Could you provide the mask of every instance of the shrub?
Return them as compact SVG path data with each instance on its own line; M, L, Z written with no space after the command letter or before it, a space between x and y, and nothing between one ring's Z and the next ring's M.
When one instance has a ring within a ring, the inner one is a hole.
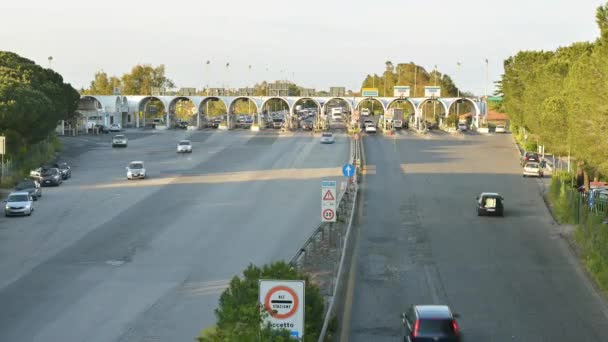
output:
M228 289L223 292L219 300L219 306L215 311L217 319L217 326L213 328L204 330L198 338L199 342L256 341L271 341L275 342L292 341L288 331L274 331L267 327L261 330L261 324L266 313L258 302L259 292L259 279L305 280L306 284L305 291L305 326L304 341L316 341L322 328L324 305L323 298L318 288L312 283L307 275L299 272L284 262L277 262L272 264L259 267L250 264L243 272L243 278L234 277L231 281Z

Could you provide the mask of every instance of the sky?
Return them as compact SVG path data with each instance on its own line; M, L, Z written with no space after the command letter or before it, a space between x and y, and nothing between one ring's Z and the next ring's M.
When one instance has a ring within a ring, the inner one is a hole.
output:
M384 72L386 60L395 64L414 62L430 71L436 65L439 71L450 75L460 89L483 95L503 73L503 60L523 50L551 50L580 41L593 41L600 35L595 20L596 7L606 4L606 0L417 0L310 0L306 1L272 0L171 1L109 0L91 2L82 0L24 1L0 1L0 50L15 52L44 66L49 66L48 56L52 56L51 67L76 88L87 87L97 70L120 76L139 63L165 66L167 75L179 87L241 87L265 80L287 79L307 88L327 89L331 86L342 86L358 90L365 75ZM485 59L489 60L487 81Z

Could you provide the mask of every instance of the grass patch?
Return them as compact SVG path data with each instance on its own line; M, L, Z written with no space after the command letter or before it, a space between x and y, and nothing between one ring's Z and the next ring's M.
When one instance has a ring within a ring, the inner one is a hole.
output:
M52 161L63 148L61 141L55 136L51 136L46 140L31 146L23 148L19 155L12 159L10 164L11 166L6 175L2 180L0 187L5 188L11 188L18 182L29 175L30 170L39 167L44 164Z

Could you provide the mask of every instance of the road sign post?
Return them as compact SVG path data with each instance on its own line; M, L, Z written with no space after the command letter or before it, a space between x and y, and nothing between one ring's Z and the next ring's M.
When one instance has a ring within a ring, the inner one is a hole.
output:
M6 148L5 147L5 138L4 136L0 136L0 152L1 156L0 171L0 184L2 184L4 180L4 157Z
M378 88L362 88L362 96L365 97L378 97L379 95L379 93Z
M285 329L290 331L290 335L301 340L304 334L305 320L304 312L305 304L305 280L259 280L259 301L268 314L262 323L262 327L269 323L271 328L278 329Z
M321 202L321 216L322 222L336 222L336 181L322 181Z

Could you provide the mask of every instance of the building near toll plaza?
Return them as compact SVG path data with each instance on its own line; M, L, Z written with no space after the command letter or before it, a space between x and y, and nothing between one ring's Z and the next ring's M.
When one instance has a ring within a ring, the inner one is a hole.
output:
M286 81L276 81L273 83L269 83L268 86L268 96L295 96L295 87L293 87L291 83Z
M334 97L341 97L345 96L346 92L346 88L344 87L330 87L329 96Z

